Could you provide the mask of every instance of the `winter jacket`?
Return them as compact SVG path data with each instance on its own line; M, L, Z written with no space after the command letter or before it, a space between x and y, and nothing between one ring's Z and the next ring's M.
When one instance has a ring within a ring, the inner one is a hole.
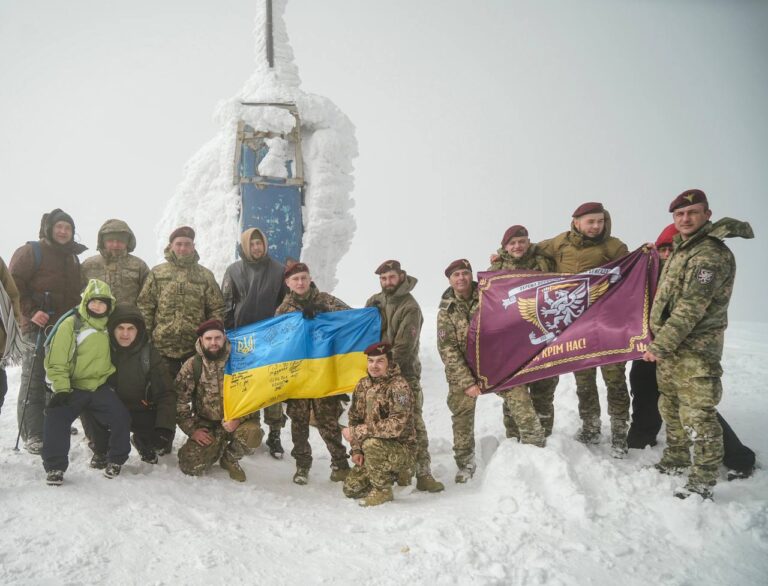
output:
M273 316L285 296L287 289L284 283L284 266L267 254L256 260L252 259L249 252L251 236L255 231L260 234L265 244L265 249L269 250L266 235L256 227L243 232L239 249L241 259L227 268L222 281L222 292L225 304L224 321L225 328L230 329L257 322Z
M100 279L109 285L117 301L132 304L136 304L138 296L149 273L149 269L144 261L130 253L135 249L136 239L128 224L121 220L115 219L109 219L103 224L99 231L97 241L97 249L100 254L90 257L82 263L81 270L83 286L92 278ZM111 233L122 233L128 236L127 250L120 252L111 252L106 249L104 242L104 235Z
M80 323L79 330L75 332L76 320L75 315L70 315L57 323L46 343L47 348L44 362L46 378L54 392L68 392L74 389L92 391L103 385L115 370L111 360L109 338L107 330L108 315L96 318L89 315L87 309L88 302L94 298L106 298L111 300L110 310L115 303L108 285L96 279L90 281L82 295L82 299L77 309Z
M152 268L140 293L137 304L144 318L148 332L155 346L163 356L178 359L186 357L193 353L197 337L196 330L199 324L209 319L223 319L224 303L221 292L212 272L198 263L199 257L197 253L183 257L177 257L168 246L165 250L166 262Z
M488 270L491 271L528 269L544 272L552 272L556 269L554 259L542 253L536 244L531 244L525 254L519 258L515 258L502 247L497 250L497 260L492 263Z
M110 376L109 382L127 409L131 411L143 411L156 409L155 427L174 430L176 425L176 397L173 384L164 360L149 339L140 311L135 306L118 303L108 320L108 330L110 338L112 362L117 371ZM123 347L118 344L114 335L115 328L120 324L129 322L137 326L138 332L136 339L130 347ZM148 364L143 364L146 357Z
M49 306L45 309L51 312L49 323L53 324L65 313L79 304L81 287L80 266L77 256L88 248L73 241L62 245L44 235L39 239L40 255L39 267L36 265L34 245L27 243L16 250L10 262L10 270L19 292L22 317L21 322L22 329L26 334L35 331L37 327L30 319L38 311L44 309L45 292L49 292ZM40 234L50 234L50 227L43 227Z
M415 277L405 275L405 279L392 294L388 294L383 291L374 295L367 300L366 307L374 306L379 308L382 322L382 340L392 344L394 360L400 368L403 376L408 380L419 379L421 372L421 366L419 358L419 342L420 334L423 323L423 316L419 305L411 293L418 281Z
M470 323L479 306L479 298L477 283L472 283L472 296L467 300L457 298L453 289L449 287L443 294L437 317L437 340L438 350L445 367L446 380L450 385L463 391L477 383L477 379L469 367L467 359L467 342Z
M351 309L348 305L334 296L324 292L320 292L314 283L311 283L309 291L304 296L300 296L290 291L275 312L275 317L289 312L302 311L308 306L314 306L317 313L331 312Z
M396 364L392 363L384 376L379 378L365 377L360 380L355 387L349 412L350 445L352 453L362 453L362 445L365 440L371 438L396 440L405 444L411 449L415 446L416 435L414 423L414 399L412 390Z
M0 282L12 304L14 317L17 323L21 324L21 316L19 292L12 276L3 259L0 257ZM2 359L6 347L7 337L6 325L0 319L0 359Z
M662 272L651 312L650 323L654 339L648 350L661 359L674 355L691 354L712 364L713 370L708 376L719 376L719 361L723 351L724 332L727 326L727 311L733 287L736 267L734 256L722 240L731 237L753 238L753 231L748 223L728 218L724 218L715 223L708 222L685 241L679 234L674 237L672 255L667 259Z
M562 233L554 238L537 243L538 252L554 259L557 273L576 273L595 268L624 256L628 253L628 248L620 239L611 236L611 215L605 210L605 227L602 235L594 239L588 238L576 229L572 220L570 231Z

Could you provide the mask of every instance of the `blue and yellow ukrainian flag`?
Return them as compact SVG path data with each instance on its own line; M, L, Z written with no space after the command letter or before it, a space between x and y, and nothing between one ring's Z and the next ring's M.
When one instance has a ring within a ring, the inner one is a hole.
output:
M367 361L363 351L368 346L380 340L381 326L379 311L375 307L319 314L312 320L305 319L300 312L290 313L236 329L227 333L232 349L225 373L223 392L225 419L229 420L246 415L270 405L288 399L319 398L349 392L367 372Z

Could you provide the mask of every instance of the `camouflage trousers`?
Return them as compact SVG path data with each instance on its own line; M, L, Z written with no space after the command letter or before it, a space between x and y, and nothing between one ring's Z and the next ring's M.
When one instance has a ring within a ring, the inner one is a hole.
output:
M463 388L450 384L447 400L447 404L451 414L453 434L453 442L454 458L458 468L463 468L474 463L475 442L474 433L475 408L477 399L466 395Z
M691 465L690 447L693 446L693 459L688 482L695 485L710 486L716 484L719 467L723 458L723 431L717 420L716 406L720 401L723 392L720 377L722 371L718 362L713 363L696 356L690 355L666 359L658 362L657 371L660 395L659 410L666 425L667 444L661 460L662 465L669 467L686 467Z
M416 436L416 442L414 458L415 460L415 473L416 477L431 474L431 457L429 453L429 443L428 436L423 416L423 405L424 399L422 389L418 378L409 378L407 381L414 395L414 424Z
M240 424L234 432L228 432L220 425L213 425L207 429L215 440L207 446L201 446L190 438L186 442L178 451L178 460L181 471L186 474L198 477L208 470L223 457L236 461L240 460L243 456L253 453L254 449L261 444L262 432L257 422L249 420Z
M628 426L630 400L626 381L625 362L605 366L600 368L607 390L607 411L611 419L612 430L620 432L622 428L625 436ZM596 381L596 367L574 372L577 387L578 407L580 417L585 427L594 428L599 432L601 411Z
M281 430L285 425L286 417L283 413L283 403L279 402L254 413L252 418L256 421L260 423L261 419L261 413L263 410L264 416L263 418L266 425L272 430Z
M553 377L497 393L503 400L503 417L507 438L517 437L523 443L541 446L545 445L545 437L551 436L554 420L554 394L559 378Z
M291 454L296 461L297 467L306 468L311 468L312 462L312 451L309 441L310 415L314 414L319 434L324 441L332 459L332 465L342 468L349 468L346 449L342 442L341 427L338 420L344 410L340 397L336 396L317 399L294 399L286 401L287 405L287 414L291 421L291 432L293 447Z
M350 472L343 484L343 491L346 496L352 498L361 498L367 495L372 488L379 489L390 488L402 470L412 470L414 465L413 456L413 449L398 441L389 439L369 438L362 443L364 462L362 466L355 466Z

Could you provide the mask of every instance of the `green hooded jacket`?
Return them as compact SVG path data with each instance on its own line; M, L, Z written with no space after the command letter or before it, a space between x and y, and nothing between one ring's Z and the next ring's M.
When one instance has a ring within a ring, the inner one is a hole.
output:
M108 285L102 281L91 279L82 294L81 302L77 309L80 321L79 331L75 332L75 315L69 315L56 324L48 342L44 364L46 372L46 378L54 392L70 392L74 389L89 391L94 391L106 382L108 378L115 370L111 360L109 336L107 330L108 316L115 304L115 300ZM104 316L96 318L89 315L87 309L88 302L95 298L110 300L110 309Z

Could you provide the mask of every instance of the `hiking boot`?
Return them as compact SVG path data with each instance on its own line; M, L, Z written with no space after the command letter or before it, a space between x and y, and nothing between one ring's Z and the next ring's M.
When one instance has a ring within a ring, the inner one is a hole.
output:
M659 462L652 467L659 473L671 476L679 476L685 473L688 466L679 466L669 465Z
M410 469L405 469L400 471L397 475L396 481L397 485L403 487L410 486L412 481L412 473Z
M147 446L141 442L137 442L135 434L131 438L131 443L139 454L141 461L146 462L152 464L156 464L158 461L158 457L157 452L153 449Z
M230 480L231 479L238 482L246 482L246 476L238 461L232 459L225 455L220 459L220 466L229 473Z
M274 430L270 430L266 444L269 450L269 455L276 459L282 459L284 455L284 450L281 444L280 433L279 428Z
M444 490L444 484L434 479L434 477L429 473L423 475L417 476L416 490L423 491L432 493L436 493Z
M469 481L473 476L476 468L474 464L472 464L461 467L456 474L455 478L455 482L463 484Z
M575 437L577 441L586 445L595 445L600 443L601 430L600 419L595 420L583 420L581 429L577 433Z
M108 463L104 471L104 476L109 479L112 479L119 476L121 469L121 465L114 463Z
M108 463L106 456L98 453L94 453L91 459L90 463L90 467L96 469L101 470L105 469Z
M623 459L628 453L628 446L626 438L623 436L618 436L614 435L612 438L611 455L614 458L619 459Z
M332 471L329 479L333 482L342 482L346 479L350 472L350 468L348 466L342 467L335 465L331 466Z
M37 455L41 454L43 446L43 440L36 438L31 438L25 442L24 447L30 454Z
M377 506L393 500L392 488L386 488L382 489L372 488L368 495L361 499L358 504L363 507Z
M297 467L296 472L293 477L293 483L300 485L305 485L308 483L309 467Z
M732 469L727 471L727 480L729 481L745 479L751 477L754 471L754 467L750 467L749 469L739 470Z
M47 485L52 486L60 486L63 482L64 475L64 471L58 470L52 470L47 472L46 479Z
M713 493L710 487L702 485L688 483L683 487L676 489L673 494L676 497L683 500L694 494L699 495L704 500L713 500Z

